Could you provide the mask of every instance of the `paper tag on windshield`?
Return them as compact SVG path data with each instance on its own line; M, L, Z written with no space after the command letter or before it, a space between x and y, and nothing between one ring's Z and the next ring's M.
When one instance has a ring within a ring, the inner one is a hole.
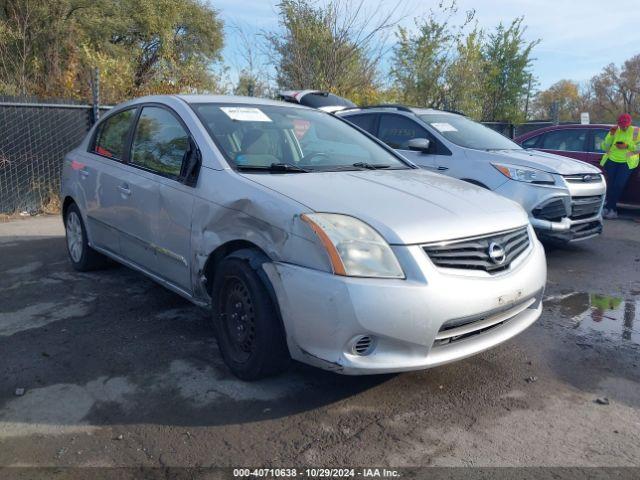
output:
M455 127L448 123L444 122L439 122L435 123L431 123L431 125L439 131L442 132L454 132L458 130Z
M258 108L244 107L219 107L227 116L233 120L241 121L264 122L271 122L271 119Z

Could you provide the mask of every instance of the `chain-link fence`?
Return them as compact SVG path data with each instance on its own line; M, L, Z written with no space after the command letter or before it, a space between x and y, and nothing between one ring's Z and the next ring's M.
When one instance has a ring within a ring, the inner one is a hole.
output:
M8 214L25 211L31 213L55 209L58 198L60 175L63 156L78 145L92 125L94 116L91 105L71 101L53 100L44 102L31 98L0 97L0 213Z

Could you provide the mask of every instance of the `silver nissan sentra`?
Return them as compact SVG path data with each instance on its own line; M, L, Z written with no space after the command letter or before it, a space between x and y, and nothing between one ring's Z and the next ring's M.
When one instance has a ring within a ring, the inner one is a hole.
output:
M209 308L221 355L233 373L244 380L256 379L283 371L293 359L345 374L365 374L422 369L465 358L499 344L523 331L540 316L546 276L545 254L521 206L477 186L416 168L381 142L331 114L296 105L253 98L218 96L151 96L120 104L94 126L81 145L66 156L62 176L63 215L70 261L75 269L83 271L99 268L108 257L137 270L198 305Z

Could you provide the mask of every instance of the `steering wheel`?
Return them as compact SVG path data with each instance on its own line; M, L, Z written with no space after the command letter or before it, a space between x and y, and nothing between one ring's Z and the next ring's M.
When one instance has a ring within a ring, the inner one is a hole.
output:
M303 165L306 161L310 164L316 164L323 158L328 158L328 154L324 152L313 152L301 158L299 163Z

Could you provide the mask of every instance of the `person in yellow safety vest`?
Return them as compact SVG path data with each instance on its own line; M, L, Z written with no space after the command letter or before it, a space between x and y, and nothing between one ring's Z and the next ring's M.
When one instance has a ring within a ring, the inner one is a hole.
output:
M602 143L602 148L605 152L600 163L607 175L607 190L605 207L603 215L605 219L617 219L617 204L634 169L638 167L639 162L640 138L640 128L631 126L632 118L628 113L624 113L619 116L616 126L612 127Z

